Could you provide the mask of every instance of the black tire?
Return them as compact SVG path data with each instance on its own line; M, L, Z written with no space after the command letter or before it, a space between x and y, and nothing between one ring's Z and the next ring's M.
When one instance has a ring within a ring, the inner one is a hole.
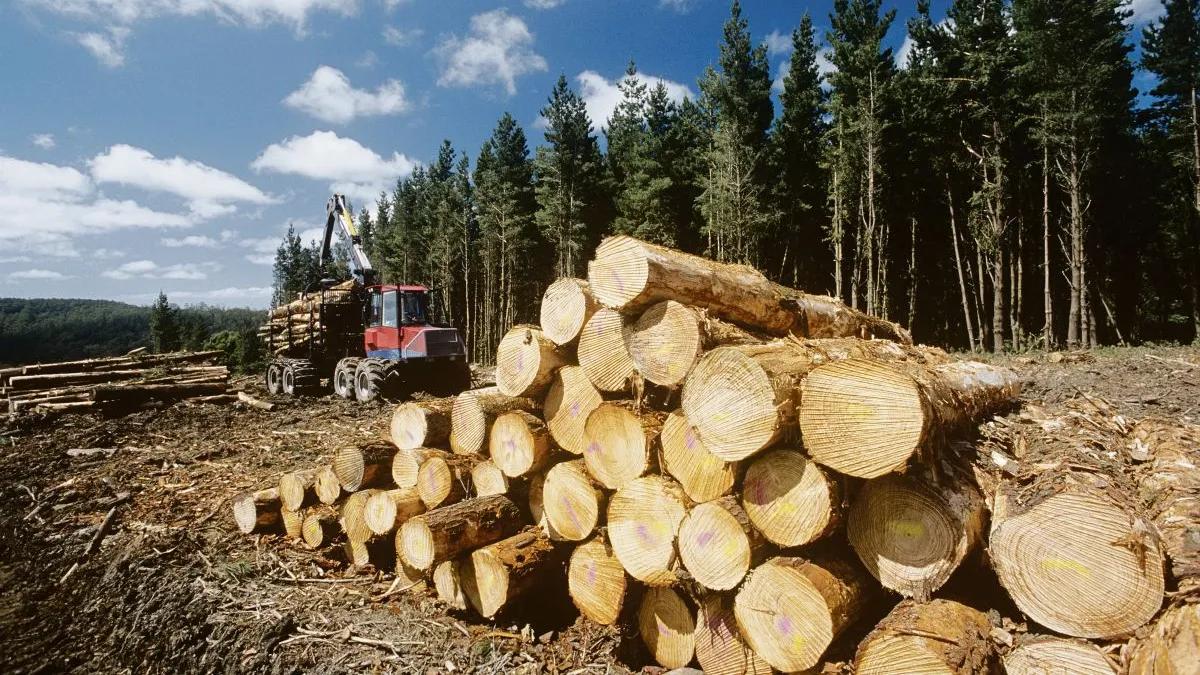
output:
M356 369L360 359L356 358L345 358L338 362L332 377L333 381L332 384L335 394L340 397L351 400L356 399L355 384Z
M287 363L282 368L282 389L283 393L289 396L297 396L295 384L295 372L291 363Z
M371 401L384 395L386 386L387 374L382 360L369 358L359 362L356 368L354 383L356 398L360 401Z
M320 378L318 372L311 362L304 360L294 360L291 366L294 380L293 387L293 395L297 396L318 394L320 391Z
M266 373L266 384L268 392L272 395L278 395L283 392L282 381L282 368L280 364L276 363L272 363L268 365Z

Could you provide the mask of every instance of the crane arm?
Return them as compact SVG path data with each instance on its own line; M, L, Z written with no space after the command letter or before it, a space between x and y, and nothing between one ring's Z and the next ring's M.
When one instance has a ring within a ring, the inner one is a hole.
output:
M327 218L320 258L320 265L322 277L331 258L331 250L332 236L335 225L339 223L349 242L349 251L355 270L365 285L373 285L376 281L376 273L362 246L360 237L344 195L334 194L327 203Z

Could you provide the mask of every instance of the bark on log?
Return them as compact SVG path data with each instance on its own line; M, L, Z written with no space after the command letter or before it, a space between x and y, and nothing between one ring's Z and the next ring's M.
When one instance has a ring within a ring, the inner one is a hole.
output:
M606 392L616 392L626 390L637 372L629 352L629 341L632 335L632 322L613 309L600 309L585 323L578 340L577 351L578 363L598 390Z
M642 598L638 613L638 624L640 636L650 653L658 664L669 669L682 668L691 662L695 653L695 638L696 626L694 612L677 592L670 588L649 588Z
M577 339L583 326L599 307L590 290L587 281L574 278L560 278L548 286L543 296L540 308L540 325L543 333L559 346L568 346Z
M854 359L818 367L809 374L802 387L799 423L806 450L814 460L843 474L870 479L902 468L924 443L932 438L947 439L972 433L980 422L1011 407L1020 394L1020 379L1009 369L976 362L960 362L928 367L905 364L886 364Z
M294 511L298 511L314 504L318 501L315 489L315 480L318 469L310 469L282 474L279 484L279 494L281 502L283 508Z
M540 530L531 529L482 547L472 553L461 568L463 589L472 607L483 617L492 618L505 607L536 586L539 581L561 569L560 556L548 536Z
M322 504L331 505L336 503L342 497L342 489L341 484L332 466L327 465L319 468L314 478L314 490L319 500Z
M465 501L430 511L410 519L398 530L396 537L396 547L405 563L418 570L429 570L440 562L457 557L463 552L489 544L514 534L527 524L521 510L508 497L496 495Z
M669 478L653 475L632 480L617 491L610 501L607 516L609 539L615 554L630 575L650 586L667 586L677 582L677 556L675 543L680 525L690 505L681 487Z
M1162 545L1169 558L1171 575L1180 591L1200 592L1200 469L1200 428L1176 421L1158 420L1142 420L1131 430L1129 444L1130 450L1152 455L1152 460L1139 468L1139 493L1162 539Z
M599 483L590 476L583 460L574 460L557 464L548 471L543 486L543 510L550 525L561 538L570 541L581 541L589 537L598 525L605 503L605 494Z
M1170 607L1129 644L1128 675L1193 675L1197 672L1198 654L1200 647L1200 604L1188 603Z
M468 601L462 585L459 559L442 561L435 568L433 574L434 584L439 600L455 609L464 610L468 608Z
M340 512L340 522L348 540L354 543L365 542L373 538L374 534L366 523L366 505L371 498L385 491L370 488L351 493L342 504Z
M968 606L949 600L938 599L927 603L905 601L896 606L859 645L855 659L855 672L860 675L990 675L997 671L996 655L990 637L991 626L986 615Z
M261 410L268 411L273 411L276 406L272 403L262 401L243 391L238 391L236 395L236 400L240 402Z
M417 491L422 502L431 509L461 501L469 495L471 488L471 461L464 457L453 456L445 458L431 457L422 463L418 471Z
M939 350L903 346L883 340L866 341L854 339L800 340L788 338L761 345L743 345L718 348L702 357L688 376L682 391L682 408L704 442L715 455L729 462L744 459L783 438L795 438L799 431L796 414L798 385L808 373L822 364L853 358L896 361L908 359L920 362L946 362L950 358Z
M502 339L497 349L496 366L496 380L499 391L507 396L536 398L541 396L551 383L554 371L568 362L568 356L537 328L532 326L516 326L509 330Z
M497 386L460 393L455 399L452 410L452 436L451 449L458 454L481 454L485 451L487 442L494 422L497 417L506 413L521 410L532 413L540 408L537 402L529 398L507 396L501 393Z
M663 420L649 414L639 416L614 403L599 405L588 417L585 426L585 439L587 443L584 454L584 459L589 472L608 489L619 489L634 479L645 474L654 467L654 456L652 450Z
M681 522L678 535L678 552L682 563L694 580L705 588L718 591L730 590L739 585L751 567L761 561L766 551L766 541L754 527L735 496L730 495L692 508Z
M755 458L748 467L743 481L742 504L751 522L770 541L784 548L805 545L832 533L841 520L842 508L839 482L797 451L788 449L775 449Z
M258 532L264 532L280 527L280 504L278 488L269 488L256 491L242 493L232 499L232 511L235 522L240 532L247 534Z
M403 403L396 407L390 422L390 432L393 443L401 450L408 450L424 447L443 447L448 444L452 427L451 412L455 402L455 398L442 398L427 401Z
M680 384L703 352L722 345L762 343L766 341L732 324L720 320L673 300L653 304L641 314L633 325L629 343L629 352L636 369L648 381L667 387L675 387Z
M302 536L305 543L310 549L317 549L335 542L341 533L341 529L336 513L331 510L314 510L307 515L302 526Z
M11 376L8 381L8 387L15 391L24 391L84 384L100 384L134 380L152 375L152 371L148 369L130 369L89 372L73 372L50 374ZM167 372L173 377L201 374L228 377L228 369L224 366L188 366L170 368Z
M379 491L369 497L364 506L364 522L373 535L385 535L393 532L409 519L426 511L426 506L414 488L401 488L399 489Z
M345 492L355 492L364 488L385 487L391 479L391 469L396 450L391 444L380 441L372 441L353 445L344 446L336 452L331 466Z
M659 440L661 448L662 469L680 483L690 499L699 503L710 501L730 493L737 479L738 465L721 459L709 451L681 410L676 410L667 417L663 424Z
M98 404L113 407L131 407L154 401L176 401L192 397L223 394L227 391L227 383L222 380L217 382L207 383L173 384L129 384L121 386L111 386L105 385L94 388L92 392L92 400Z
M420 466L429 459L435 457L447 458L450 454L444 451L428 448L417 448L410 450L398 450L392 459L391 470L392 479L396 486L402 488L413 488L417 487Z
M592 621L604 625L616 624L621 612L626 595L627 585L626 572L602 533L575 548L570 558L568 569L568 588L573 602L583 615Z
M695 647L697 660L706 675L771 675L774 671L771 666L753 651L740 635L734 615L732 598L727 595L714 593L701 596L696 622Z
M510 477L518 477L537 472L549 465L551 458L551 438L544 422L532 414L519 410L499 416L492 427L489 442L489 450L492 460L503 473Z
M1003 662L1007 675L1041 675L1049 673L1065 675L1116 675L1117 671L1098 647L1085 641L1046 636L1035 636L1025 640L1004 657ZM1195 673L1196 659L1193 644L1189 668L1178 673ZM1152 671L1159 675L1167 675L1172 671ZM1136 670L1131 670L1130 675L1139 675Z
M603 399L583 369L578 366L564 366L557 371L546 398L543 410L547 426L555 443L565 450L576 455L583 455L587 445L585 430L585 425L589 415L602 404Z

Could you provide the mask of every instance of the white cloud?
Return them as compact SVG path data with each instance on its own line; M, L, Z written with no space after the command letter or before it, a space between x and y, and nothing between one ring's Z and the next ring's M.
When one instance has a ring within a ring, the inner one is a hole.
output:
M245 239L240 242L241 246L251 252L244 256L246 260L254 264L263 265L274 265L275 253L282 241L282 237L265 237L257 239Z
M584 100L589 118L596 129L605 129L610 118L623 96L618 87L621 80L609 80L595 71L588 70L579 74L576 79L580 86L580 96ZM685 97L695 99L695 95L686 85L655 76L639 73L637 77L651 89L662 83L666 86L669 98L677 103L681 102Z
M502 8L471 17L469 36L462 38L452 35L443 40L434 50L441 63L442 72L438 82L439 86L462 86L502 84L510 97L516 93L516 78L527 73L546 71L548 67L545 58L533 51L533 35L523 20L510 15Z
M660 0L659 5L661 7L671 8L680 13L686 13L690 10L694 0Z
M162 245L171 248L191 247L206 248L218 248L221 243L207 236L190 235L182 238L165 238L161 239Z
M211 303L224 306L259 308L265 309L270 301L273 290L269 287L227 287L218 289L200 290L173 290L168 293L171 302L185 301ZM145 304L152 303L157 297L157 292L128 294L117 296L127 301Z
M24 263L33 262L33 258L23 255L13 256L0 257L0 264L5 264Z
M190 263L161 266L151 260L138 260L126 263L116 268L104 271L101 275L108 278L120 280L125 280L136 278L183 280L205 280L210 272L220 271L221 267L215 263Z
M767 46L768 56L773 56L790 53L793 48L791 34L781 34L778 30L774 30L764 38L764 44Z
M53 134L46 133L48 134L36 134L31 137L31 142L35 145L43 149L51 149L55 147L55 140Z
M387 159L352 139L340 137L332 131L317 131L307 136L294 136L265 148L251 165L254 170L297 175L319 180L332 181L331 188L335 191L344 193L359 204L371 204L382 190L391 188L398 179L409 175L419 163L397 152Z
M193 214L199 218L211 218L236 212L236 203L242 202L262 205L274 203L278 201L248 183L233 175L198 162L178 157L159 159L146 150L119 143L90 160L89 167L93 178L98 184L116 183L146 190L166 192L184 198Z
M93 250L93 257L100 259L124 258L126 254L124 251L104 248Z
M323 65L315 70L307 82L284 99L284 104L325 122L340 124L346 124L361 116L394 115L405 111L410 105L405 98L403 84L397 80L389 79L378 87L374 93L352 87L349 80L340 70Z
M74 168L47 163L31 162L0 155L0 198L7 196L16 197L21 195L34 199L43 199L48 201L73 200L86 196L94 189L88 176ZM0 213L0 218L4 217L4 213Z
M827 46L818 50L816 57L816 63L819 76L823 78L822 83L822 88L827 89L831 88L827 78L837 70L831 60L832 54L831 48ZM791 58L780 62L776 77L773 81L772 91L781 94L784 90L784 79L791 67Z
M903 42L901 46L894 54L894 60L897 67L901 69L907 68L909 56L915 47L915 42L911 35L906 34Z
M59 272L42 269L32 269L28 270L14 272L7 275L8 280L60 280L69 278Z
M375 52L368 50L354 64L357 68L370 69L379 65L380 61Z
M406 29L401 29L391 25L385 25L382 31L382 37L387 44L395 46L405 46L411 44L421 37L424 32L420 28Z
M79 43L89 51L104 66L110 68L119 68L125 63L124 44L129 34L129 28L115 26L108 29L108 34L93 32L84 33L74 35Z
M564 4L567 0L524 0L524 5L529 8L541 10L546 10L555 8Z
M1132 25L1143 25L1157 19L1165 13L1165 9L1162 0L1131 0L1126 8L1132 13L1126 22Z
M302 32L310 12L329 11L348 16L358 10L359 0L24 0L25 3L74 18L89 19L117 25L128 25L138 21L167 16L192 17L210 15L226 23L253 26L282 23Z

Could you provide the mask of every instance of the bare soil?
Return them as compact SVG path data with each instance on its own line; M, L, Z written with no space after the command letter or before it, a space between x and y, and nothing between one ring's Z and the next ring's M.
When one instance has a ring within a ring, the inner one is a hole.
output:
M446 612L429 587L404 588L388 570L350 569L336 547L313 553L277 535L245 536L235 531L228 502L236 493L275 484L282 472L320 464L346 439L382 436L392 411L389 403L357 404L333 398L305 399L270 398L260 391L258 395L277 404L272 412L228 406L184 405L112 419L86 415L0 417L0 673L98 672L113 673L247 672L548 673L558 674L658 672L630 629L598 627L580 619L562 589L550 589L490 623L464 613ZM1052 362L1044 354L998 358L1027 377L1026 399L1054 407L1083 393L1104 398L1129 418L1162 417L1194 421L1200 414L1200 351L1195 348L1107 349ZM100 523L115 508L110 530L91 555L86 553ZM116 449L111 455L69 456L68 449ZM852 630L866 634L871 622Z

